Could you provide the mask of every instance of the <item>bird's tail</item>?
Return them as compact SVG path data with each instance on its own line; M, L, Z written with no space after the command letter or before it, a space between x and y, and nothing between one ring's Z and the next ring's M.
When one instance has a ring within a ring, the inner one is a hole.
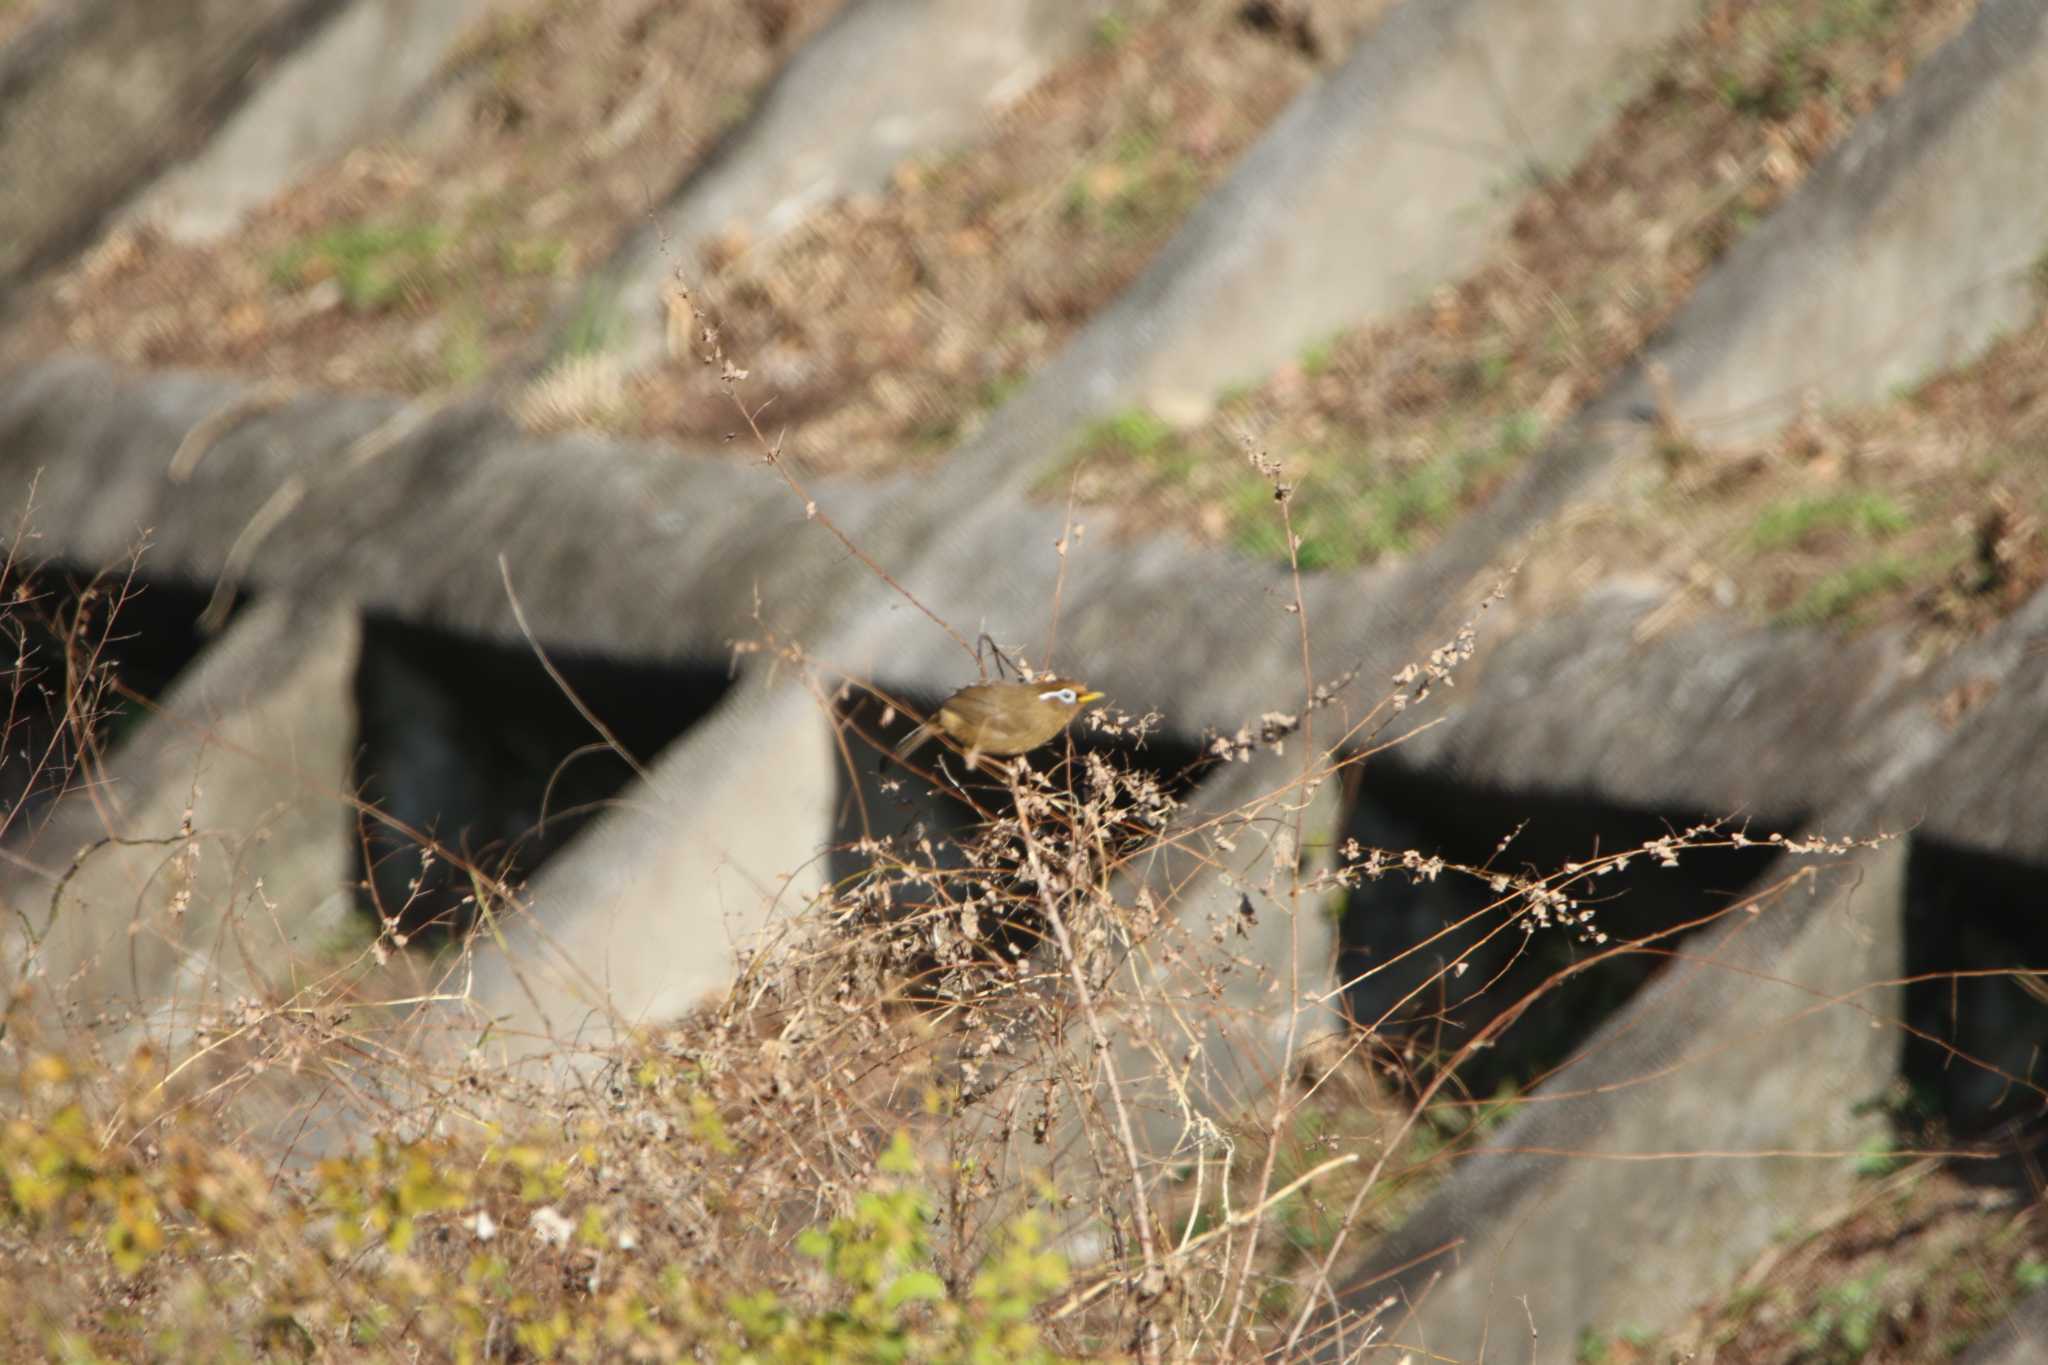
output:
M895 745L892 751L893 757L900 763L936 733L936 727L929 721L918 726Z

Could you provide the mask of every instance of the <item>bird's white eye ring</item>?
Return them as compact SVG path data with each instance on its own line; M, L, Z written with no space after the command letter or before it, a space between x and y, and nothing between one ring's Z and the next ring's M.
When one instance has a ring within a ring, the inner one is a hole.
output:
M1040 694L1040 700L1055 701L1067 705L1074 705L1077 701L1077 695L1073 687L1066 687Z

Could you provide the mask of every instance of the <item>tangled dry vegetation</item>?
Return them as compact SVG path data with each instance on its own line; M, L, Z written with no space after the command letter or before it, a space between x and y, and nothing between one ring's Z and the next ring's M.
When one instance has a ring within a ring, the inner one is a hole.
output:
M1366 705L1353 684L1304 681L1303 700L1214 740L1201 760L1212 772L1263 765L1271 786L1223 811L1204 807L1188 773L1157 773L1141 760L1156 717L1103 717L1118 747L1082 742L998 767L939 752L881 782L884 798L951 812L850 848L859 868L781 918L741 961L731 991L686 1018L595 1044L553 1038L537 1065L496 1066L463 989L466 965L524 894L472 868L487 905L472 938L429 962L403 950L393 917L369 943L324 960L269 963L265 988L209 1003L191 1029L108 1028L59 1009L34 926L10 941L0 1185L0 1332L10 1356L73 1359L712 1359L737 1361L1307 1358L1342 1336L1347 1357L1387 1344L1386 1302L1336 1312L1346 1255L1387 1225L1510 1107L1462 1094L1457 1067L1519 1012L1433 1060L1385 1047L1375 1019L1341 1026L1327 960L1258 958L1248 946L1261 916L1299 927L1361 885L1468 877L1487 890L1483 939L1567 935L1586 959L1667 951L1660 938L1610 943L1590 907L1628 862L1748 842L1741 832L1704 827L1540 875L1328 840L1307 817L1315 795L1356 772L1473 652L1469 626ZM54 696L31 788L89 782L118 687L92 646L115 630L104 583L65 603L21 572L8 610L17 708ZM888 747L848 698L858 687L781 642L781 662L810 676L855 754ZM320 1130L348 1137L314 1160L301 1145ZM1201 889L1222 877L1233 891L1212 910Z

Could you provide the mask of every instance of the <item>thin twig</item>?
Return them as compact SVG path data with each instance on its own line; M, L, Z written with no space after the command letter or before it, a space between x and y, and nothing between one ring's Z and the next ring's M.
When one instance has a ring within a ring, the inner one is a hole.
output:
M1302 1010L1300 919L1303 912L1300 870L1304 852L1305 822L1317 759L1313 731L1316 697L1306 607L1302 588L1297 539L1291 523L1291 488L1276 481L1276 495L1289 555L1303 682L1301 801L1294 803L1291 853L1289 859L1289 925L1290 935L1288 1012L1277 1091L1267 1130L1264 1156L1256 1189L1263 1191L1270 1187L1287 1118L1292 1111L1290 1092ZM1260 1238L1260 1227L1255 1221L1249 1229L1235 1272L1220 1354L1228 1358L1244 1318L1253 1262Z
M1103 1025L1076 948L1058 904L1058 895L1048 877L1041 877L1039 903L1052 930L1096 1052L1100 1058L1134 1199L1132 1210L1148 1283L1157 1281L1160 1265L1135 1135L1110 1039ZM1027 795L1013 776L1011 783L1019 825L1032 860L1040 863L1050 875L1051 867L1044 859L1029 812Z
M949 623L935 613L905 587L835 523L789 469L778 442L770 442L758 424L756 410L750 410L741 399L738 385L748 372L733 365L724 352L715 327L702 319L687 288L676 286L675 301L692 312L700 322L699 336L709 350L707 362L719 366L722 386L762 452L764 460L803 503L806 519L817 521L840 542L843 548L879 579L942 630L971 658L978 658L972 645Z
M530 626L511 580L507 554L500 552L498 562L508 602L518 628L543 669L562 694L609 748L621 758L645 784L654 785L650 772L623 744L614 733L587 705L553 663Z
M1073 518L1081 467L1077 465L1069 482L1068 496L1061 535L1054 547L1058 560L1058 567L1052 598L1048 634L1042 666L1050 670L1053 666L1061 616L1064 584L1071 550L1078 537Z

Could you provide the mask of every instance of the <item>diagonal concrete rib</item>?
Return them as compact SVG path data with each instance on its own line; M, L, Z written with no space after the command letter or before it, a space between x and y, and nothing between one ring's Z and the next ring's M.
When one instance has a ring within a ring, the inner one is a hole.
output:
M826 557L813 541L811 558L778 553L803 523L802 511L758 469L584 437L533 439L487 407L415 412L384 399L311 395L247 417L171 470L188 433L248 397L246 385L190 373L137 379L96 361L72 356L31 366L0 380L0 495L19 508L32 488L55 553L78 562L112 562L126 555L148 527L153 569L209 583L233 566L249 588L306 594L346 580L367 609L510 640L517 637L495 561L504 552L526 593L529 616L549 641L644 658L723 655L736 627L734 605ZM266 509L289 509L269 522Z
M38 26L16 51L0 54L0 186L0 299L29 272L79 248L93 229L152 172L183 151L241 99L261 59L289 50L339 6L340 0L90 0L61 22Z
M557 319L558 334L599 297L618 309L620 334L612 339L615 352L629 368L644 369L666 355L668 323L664 288L677 272L694 279L702 246L731 229L753 242L774 238L834 198L880 186L895 166L958 142L985 114L1000 109L1085 39L1104 6L1061 0L855 0L814 37L774 79L753 116L683 185L670 205L639 230Z
M1655 353L1672 371L1679 418L1712 440L1740 440L1779 426L1811 390L1838 404L1872 401L1973 355L1991 340L2035 314L2039 298L2033 272L2043 250L2042 216L2048 200L2039 130L2048 99L2048 8L2021 0L1986 0L1965 30L1918 68L1906 89L1860 125L1778 214L1735 250L1688 304L1685 324Z
M2030 613L2034 631L2010 643L2024 660L2006 667L1986 666L1966 676L1965 682L1996 685L1997 693L1967 721L1927 773L1919 806L1907 812L1926 836L1962 847L1989 850L2026 863L2048 862L2048 729L2040 721L2048 712L2048 655L2041 647L2048 634L2048 613Z
M98 777L93 798L62 801L27 847L45 866L17 857L0 883L11 912L0 937L0 958L22 974L6 988L31 990L51 1018L90 1027L95 1019L121 1021L101 1034L134 1042L186 1038L204 1013L289 976L290 963L309 961L348 926L354 903L347 889L351 817L344 803L356 730L350 688L359 640L358 620L345 604L309 605L275 597L242 613L202 660L184 674Z
M1216 394L1234 382L1262 377L1315 339L1410 306L1480 264L1518 208L1520 183L1574 162L1641 81L1642 55L1696 22L1701 6L1691 0L1438 0L1396 8L1342 69L1287 111L1238 174L1205 201L1125 306L1148 330L1110 402L1140 402L1177 418L1206 412Z
M198 154L159 179L134 204L132 214L160 225L174 240L211 240L236 229L247 213L358 143L377 135L399 119L430 84L462 35L487 12L494 0L442 0L428 5L411 0L357 0L274 65L254 94L221 125Z
M1667 1325L1715 1284L1728 1282L1787 1222L1813 1216L1845 1195L1855 1151L1883 1129L1868 1107L1895 1073L1896 1033L1872 1023L1895 1018L1902 958L1895 906L1904 893L1905 849L1897 844L1877 854L1831 862L1792 894L1770 901L1756 919L1738 913L1636 997L1418 1212L1337 1281L1352 1310L1391 1305L1389 1340L1459 1359L1533 1361L1529 1322L1542 1344L1577 1341L1585 1329L1619 1323ZM1348 1359L1334 1340L1319 1358Z
M1769 629L1714 617L1645 644L1629 628L1658 604L1653 598L1619 588L1596 592L1573 611L1527 624L1485 654L1441 723L1404 741L1391 758L1405 768L1428 769L1486 789L1541 795L1597 794L1605 800L1652 810L1764 814L1783 821L1839 806L1867 784L1881 761L1870 747L1914 674L1911 653L1895 632L1875 631L1843 640L1821 631Z

